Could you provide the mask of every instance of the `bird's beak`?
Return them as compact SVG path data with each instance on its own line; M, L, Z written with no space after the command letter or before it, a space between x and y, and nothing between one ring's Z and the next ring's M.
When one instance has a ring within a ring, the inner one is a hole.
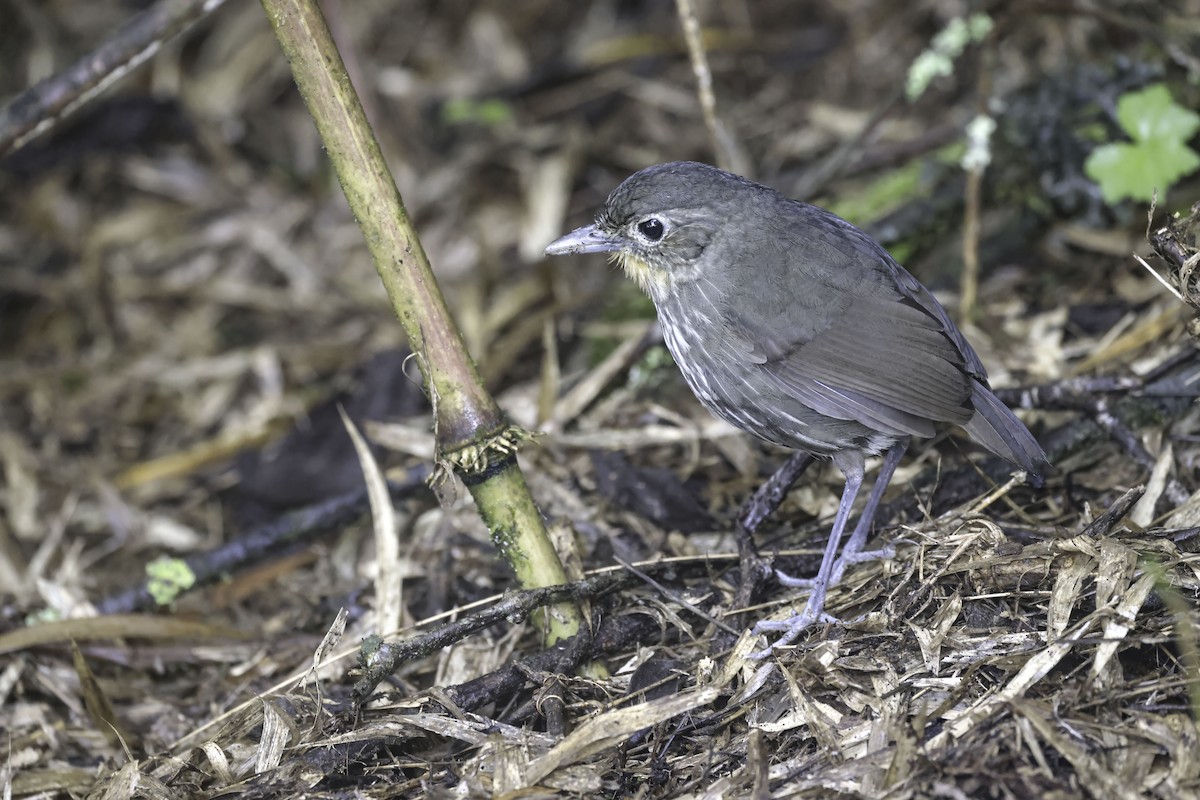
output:
M546 255L561 255L619 251L623 247L617 238L598 229L596 225L589 225L577 229L556 240L547 246L544 251Z

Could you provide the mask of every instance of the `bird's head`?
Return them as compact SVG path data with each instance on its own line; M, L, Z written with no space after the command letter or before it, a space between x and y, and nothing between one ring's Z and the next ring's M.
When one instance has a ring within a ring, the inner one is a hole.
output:
M643 169L629 177L612 192L592 225L581 227L550 244L544 252L548 255L606 252L657 302L671 296L682 286L703 277L712 280L721 277L710 273L723 267L717 260L703 257L735 213L744 213L745 192L758 188L747 180L710 166L692 162L673 162Z

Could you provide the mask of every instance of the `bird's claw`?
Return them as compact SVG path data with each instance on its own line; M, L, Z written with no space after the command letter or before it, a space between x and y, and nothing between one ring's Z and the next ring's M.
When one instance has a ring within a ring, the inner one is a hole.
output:
M761 660L771 656L775 650L792 645L805 630L816 624L842 624L841 620L821 610L807 608L785 620L761 620L754 625L753 632L756 636L783 631L783 635L765 649L751 654L751 660Z
M795 615L787 620L763 620L755 624L753 630L754 634L764 634L770 632L785 631L798 633L815 624L843 624L843 620L827 613L822 612L805 619L805 613Z

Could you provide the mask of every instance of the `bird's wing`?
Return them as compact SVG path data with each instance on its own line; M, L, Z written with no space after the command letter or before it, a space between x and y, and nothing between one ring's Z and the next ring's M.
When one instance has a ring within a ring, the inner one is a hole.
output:
M973 348L962 333L953 322L944 308L922 284L904 268L898 264L880 247L879 249L886 255L889 268L901 292L937 321L943 332L953 343L962 355L966 372L987 386L988 377L984 366Z
M972 417L970 377L964 372L964 358L933 317L915 305L898 298L892 301L866 297L857 299L826 328L804 343L787 339L785 326L726 319L747 349L747 360L760 365L762 372L784 392L818 412L837 419L854 420L881 432L899 436L933 436L935 422L965 423Z
M796 298L795 304L761 303L753 315L732 313L728 305L722 316L733 338L744 350L745 360L759 365L765 375L784 392L818 412L839 419L854 420L882 432L898 436L932 436L935 422L965 424L972 416L971 398L974 379L987 380L980 360L930 293L862 231L823 211L819 216L805 215L803 230L790 231L798 248L821 259L827 268L803 279L777 282L799 291L814 290L813 282L841 281L841 291L829 295L842 299L837 308L814 306L811 297Z

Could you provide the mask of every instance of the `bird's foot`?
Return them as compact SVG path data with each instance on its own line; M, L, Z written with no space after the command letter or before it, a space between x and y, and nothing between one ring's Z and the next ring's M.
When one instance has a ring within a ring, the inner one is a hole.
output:
M784 632L782 636L765 649L752 654L754 659L761 660L777 649L793 644L805 630L817 624L844 624L842 620L824 612L825 587L839 584L847 567L853 564L894 558L896 549L890 545L884 548L870 551L851 549L844 551L835 564L825 586L817 578L797 578L779 570L772 570L780 584L792 588L809 589L812 593L803 611L783 620L762 620L755 624L752 632L757 635Z
M800 578L792 576L778 569L774 569L773 572L778 582L783 586L791 588L810 589L815 585L815 579L811 578Z
M852 552L844 552L839 560L838 564L835 568L839 567L844 571L845 567L854 564L880 560L889 560L895 558L896 552L894 545L890 545L876 550Z
M855 564L878 560L888 560L894 558L896 552L894 546L890 545L880 549L868 551L844 551L835 564L830 577L829 585L835 585L840 582L848 566ZM816 584L816 578L797 578L775 568L774 575L780 584L789 588L812 589Z
M760 660L769 656L778 648L786 647L794 643L804 631L816 624L841 624L840 620L824 612L822 603L814 603L815 594L806 605L804 610L784 620L761 620L755 624L752 632L756 635L775 633L782 631L783 635L766 648L751 655L753 660Z

